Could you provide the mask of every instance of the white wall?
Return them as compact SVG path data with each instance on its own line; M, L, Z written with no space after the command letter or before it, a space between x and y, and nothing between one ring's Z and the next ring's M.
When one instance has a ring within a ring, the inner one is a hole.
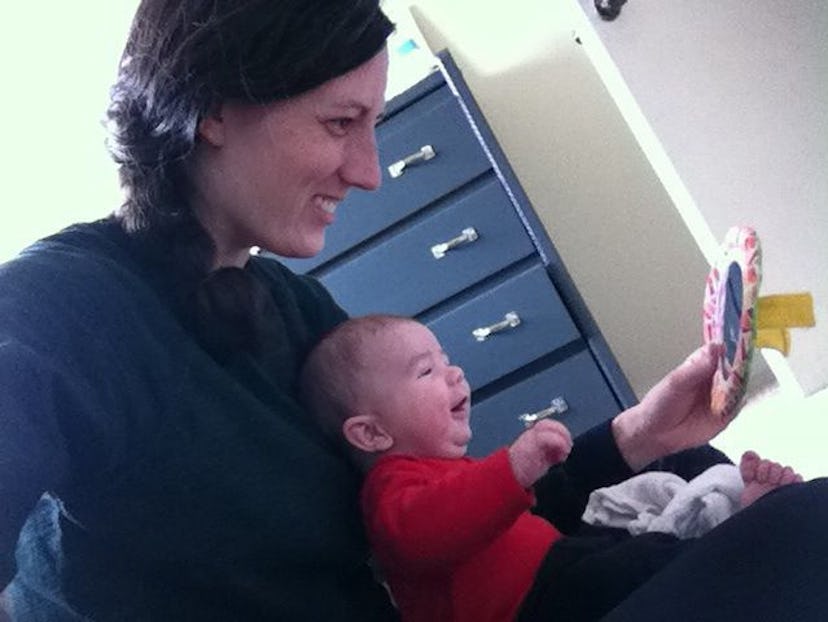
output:
M116 173L103 145L104 133L101 124L108 97L108 88L114 78L125 33L137 0L103 0L75 2L50 1L44 2L14 2L4 4L0 28L0 75L3 81L3 94L0 98L0 116L3 120L3 144L0 159L0 204L2 208L2 225L0 229L0 261L7 259L29 243L73 222L101 217L112 211L120 200Z
M597 17L591 0L578 0L610 57L682 180L688 194L677 201L679 209L698 210L713 236L720 241L728 227L737 223L755 226L762 240L764 253L763 294L809 291L813 292L817 327L793 330L789 366L806 395L828 385L828 222L828 14L824 0L726 2L703 1L666 3L660 0L635 0L625 5L618 20L606 22Z

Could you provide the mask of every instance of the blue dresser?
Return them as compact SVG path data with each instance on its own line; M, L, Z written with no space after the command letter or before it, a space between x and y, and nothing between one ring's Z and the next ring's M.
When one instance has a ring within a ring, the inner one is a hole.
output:
M376 132L383 176L381 188L375 192L352 191L338 209L339 220L328 229L325 249L312 259L279 259L295 271L316 275L351 315L385 312L417 317L432 329L453 361L463 367L473 391L472 427L474 434L469 454L481 455L510 442L524 428L526 419L553 416L564 422L575 436L632 404L635 398L504 156L449 53L439 54L443 67L388 103L387 113Z

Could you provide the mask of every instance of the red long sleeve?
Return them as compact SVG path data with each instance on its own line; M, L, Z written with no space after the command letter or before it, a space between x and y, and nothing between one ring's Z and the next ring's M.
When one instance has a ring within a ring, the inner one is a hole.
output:
M363 510L372 547L386 575L405 622L442 620L475 621L511 619L531 585L534 575L549 547L560 535L548 522L527 512L533 501L533 495L521 487L514 478L506 451L502 450L483 460L420 459L394 455L380 460L368 475L363 490Z

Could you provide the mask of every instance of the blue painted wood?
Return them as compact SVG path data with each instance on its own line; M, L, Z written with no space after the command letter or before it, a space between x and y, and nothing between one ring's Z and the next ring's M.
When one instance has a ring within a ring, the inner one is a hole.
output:
M468 122L473 125L487 147L494 162L494 170L512 194L515 209L525 223L527 229L533 233L533 238L553 281L576 324L584 336L606 378L623 407L629 407L637 403L637 399L586 304L577 289L570 275L538 216L533 209L510 164L497 141L487 121L462 77L462 73L448 50L443 50L438 55L442 62L447 81L457 93L468 118ZM555 162L550 162L549 166L555 166Z
M319 277L339 303L352 315L380 312L386 312L413 316L433 306L516 261L533 254L534 247L499 182L493 175L472 186L460 196L453 195L450 204L374 247L366 248L364 252ZM435 258L430 250L433 245L452 239L468 227L474 227L479 236L477 240L448 251L442 259Z
M581 337L547 276L542 264L538 261L516 275L486 290L477 296L427 323L441 342L444 349L457 364L464 368L469 384L475 389ZM489 326L503 319L507 312L516 312L522 321L519 326L496 333L484 341L477 341L472 333L476 328Z
M614 397L589 350L584 350L558 364L542 371L479 403L472 406L471 422L473 435L469 448L470 455L482 456L510 443L526 428L518 418L520 414L536 412L548 407L554 397L563 397L569 408L564 414L553 417L565 424L573 436L583 433L591 427L617 414L619 407Z
M446 85L413 103L403 114L395 115L378 126L378 147L382 172L382 186L375 192L352 190L337 209L337 221L327 229L325 247L317 256L307 259L285 259L284 263L294 271L306 272L325 263L351 247L360 243L490 169L491 164L467 121L457 100ZM409 168L398 178L392 179L387 169L389 165L415 152L427 144L433 146L437 157Z

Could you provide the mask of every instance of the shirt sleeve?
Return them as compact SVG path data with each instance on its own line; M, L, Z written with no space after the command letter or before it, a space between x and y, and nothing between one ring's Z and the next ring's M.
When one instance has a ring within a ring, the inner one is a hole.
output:
M14 557L15 545L22 525L44 491L56 488L64 481L68 468L68 447L55 404L71 402L72 383L54 370L37 353L15 341L6 340L0 343L0 375L3 379L3 389L0 393L0 509L0 585L5 586L15 573Z
M520 486L513 474L505 448L480 461L463 460L461 468L448 468L444 473L436 473L430 465L424 468L418 460L401 458L381 463L368 475L363 492L363 502L368 530L374 547L409 565L444 565L467 557L492 541L509 527L534 501L532 494Z
M94 495L98 485L107 480L114 460L123 453L124 442L129 438L119 412L130 407L123 387L131 381L124 371L133 361L122 353L123 336L141 332L130 320L128 307L117 307L123 312L111 315L105 307L117 294L106 281L101 270L93 273L95 288L86 286L84 257L67 254L56 259L29 257L0 268L0 463L0 589L8 583L15 572L14 553L21 527L43 493L48 491L60 496L69 492L87 492Z
M615 484L630 477L634 474L624 460L615 442L611 429L611 419L594 427L575 439L572 451L565 462L549 470L545 476L536 482L534 489L537 496L537 502L533 512L547 519L564 533L572 533L578 528L591 491L603 487Z

